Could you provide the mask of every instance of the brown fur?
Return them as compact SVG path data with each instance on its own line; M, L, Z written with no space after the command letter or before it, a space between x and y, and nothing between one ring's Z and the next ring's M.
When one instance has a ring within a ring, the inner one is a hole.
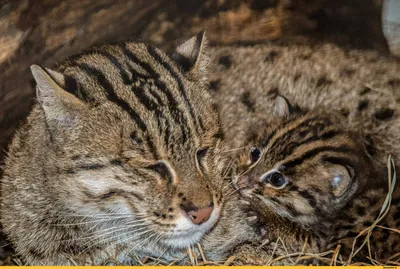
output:
M77 68L76 63L88 63L98 68L114 88L118 88L118 95L136 109L143 107L122 85L124 74L112 59L104 56L104 51L121 61L129 80L134 69L141 79L135 86L155 89L160 87L141 65L133 65L119 46L105 46L96 52L86 53L61 66L57 71L84 85L70 88L72 95L64 94L68 111L74 116L65 121L67 129L55 128L59 113L46 113L52 118L46 120L44 111L46 95L42 96L41 106L36 105L27 122L19 131L12 144L8 159L2 193L2 221L19 252L32 264L72 264L76 258L81 264L90 263L101 264L110 256L107 239L94 248L95 238L89 238L91 231L106 229L92 216L62 216L60 212L72 213L80 206L72 203L84 198L86 203L104 210L111 203L100 201L90 193L83 193L73 184L75 176L70 174L75 166L96 168L92 164L102 165L107 172L97 171L81 172L86 175L106 176L114 172L121 178L131 180L130 173L121 175L118 158L122 149L131 166L141 170L145 166L153 168L155 173L145 175L145 179L137 183L147 200L131 205L142 210L161 207L166 221L170 223L167 204L180 205L178 189L197 204L204 207L221 190L228 201L222 209L220 221L202 243L209 259L220 260L226 257L231 248L253 239L254 234L239 208L236 195L227 188L222 189L221 175L230 167L219 150L206 155L211 188L200 183L204 171L193 161L194 149L199 149L205 145L218 145L221 134L217 117L204 90L207 76L204 72L208 61L203 53L197 54L195 49L203 48L203 43L192 51L186 51L190 44L199 44L193 40L179 48L173 57L178 65L160 51L156 50L182 80L190 101L194 104L196 115L205 120L206 132L188 140L190 150L171 148L166 145L179 145L179 127L197 128L193 121L181 125L173 123L171 143L164 143L165 133L158 128L157 118L148 109L140 110L150 130L133 135L132 129L137 127L130 116L108 100L98 75L85 68ZM378 165L385 163L387 154L392 153L398 161L398 103L400 99L398 77L400 67L396 61L382 57L375 52L346 51L329 44L312 47L301 45L263 45L252 47L224 47L211 49L210 91L221 114L223 126L230 147L229 154L236 153L248 136L249 126L257 133L265 120L270 120L276 94L280 93L304 107L338 111L347 117L344 121L349 129L364 130L369 152ZM252 206L268 224L264 229L271 238L282 237L295 252L309 235L307 230L253 202ZM172 169L180 179L170 197L164 197L165 190L151 183L158 177L157 167L151 166L159 158L152 158L145 137L150 137L161 158L168 158L167 170ZM129 51L160 73L160 78L182 103L182 95L177 93L178 81L148 52L145 44L128 43ZM149 241L136 251L139 256L158 255L166 249ZM116 260L123 263L132 263L128 253L133 245L118 247ZM103 194L103 198L112 201L130 201L121 192L114 190ZM167 259L182 258L182 249L173 249L161 257ZM64 82L54 72L52 79L61 87ZM218 64L220 58L229 59L229 66ZM75 122L80 130L79 134L71 130ZM164 109L165 115L169 120L175 117ZM75 239L83 235L87 236L84 243ZM79 109L67 106L74 102ZM189 61L194 55L202 58ZM142 241L134 239L133 246ZM73 95L83 102L75 102ZM128 152L124 151L127 145L131 147ZM114 224L124 225L123 220ZM54 178L46 182L42 178ZM313 244L309 250L316 251ZM286 253L281 248L278 253ZM254 254L260 249L257 245ZM87 255L80 256L83 250Z
M292 102L302 107L310 109L318 108L329 111L337 111L345 116L345 124L355 130L363 130L369 142L369 147L374 155L372 159L385 166L389 153L396 159L396 163L400 163L399 154L399 139L400 119L399 115L400 89L399 77L400 67L398 60L385 57L374 51L348 50L340 48L332 44L322 44L311 46L299 44L270 44L244 47L224 47L214 48L210 51L211 63L210 82L212 87L210 91L218 108L226 135L232 149L240 147L247 136L249 129L257 130L257 123L263 120L270 120L275 101L275 97L278 92ZM231 61L229 68L217 63L221 57L229 57Z
M399 81L400 67L398 60L389 58L372 51L351 50L343 49L331 44L322 44L311 46L299 44L269 44L245 47L235 46L214 48L210 54L213 65L210 80L210 91L218 108L231 150L232 156L245 146L250 146L249 141L255 142L264 133L266 122L272 121L276 95L282 94L292 102L310 110L318 115L338 118L333 114L338 114L340 121L339 125L363 140L367 152L358 157L369 155L375 168L364 172L378 173L378 177L364 178L372 183L371 192L379 193L376 204L368 210L362 218L354 222L353 228L346 227L346 221L338 221L335 225L344 226L344 231L354 233L364 227L361 222L368 224L376 218L387 192L387 183L385 174L388 155L392 155L397 165L400 161L399 135L400 123L399 111L400 93L400 85ZM253 201L252 207L266 224L264 228L271 238L282 237L290 253L297 251L303 245L297 236L299 229L303 231L299 234L309 236L308 230L284 218L279 218L268 208ZM391 227L398 227L399 223L389 219L398 217L398 199L395 197L389 217L381 224ZM259 246L254 248L245 245L243 254L240 249L234 255L241 256L261 255ZM361 215L356 205L344 207L348 216ZM219 64L219 59L230 59L230 66ZM315 252L322 249L312 246L306 246L306 251ZM288 254L285 248L278 248L275 255ZM385 251L385 244L378 243L380 247L374 249L381 253ZM242 163L248 162L248 152L240 158ZM372 187L377 179L381 188L374 190ZM374 233L383 240L386 236L380 237L380 230L376 228ZM353 233L346 242L347 247L354 238ZM269 259L272 252L268 250L264 255ZM361 196L355 201L363 201L368 198ZM341 253L349 255L349 251L342 249ZM305 181L302 187L306 187L308 183ZM306 174L315 171L305 170ZM267 194L271 195L273 191L269 190ZM266 128L274 128L275 124Z
M281 237L285 246L295 252L304 251L314 253L319 253L336 248L336 245L341 244L341 254L343 258L348 259L352 249L354 237L370 226L378 217L388 191L387 177L383 169L374 164L364 147L364 139L361 133L350 130L341 124L341 116L316 110L311 112L294 112L290 115L270 122L255 135L249 135L248 146L240 159L237 184L242 194L252 199L252 207L263 223L266 238L273 242ZM373 259L384 262L400 251L400 237L398 233L375 229L371 236ZM396 220L400 211L400 192L397 186L394 193L393 205L386 218L381 221L380 225L399 230L400 224ZM286 185L274 187L275 182L268 176L270 172L286 180ZM250 158L254 148L259 148L262 154L256 162ZM364 248L353 260L366 261L367 252ZM356 246L360 246L366 233L359 240Z

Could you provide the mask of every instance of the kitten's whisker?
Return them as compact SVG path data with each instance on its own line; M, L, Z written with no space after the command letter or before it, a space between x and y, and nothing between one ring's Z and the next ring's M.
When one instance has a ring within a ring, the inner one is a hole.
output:
M231 181L232 182L224 182L223 187L223 188L228 189L235 189L235 183Z
M228 164L225 172L223 172L223 176L222 176L223 178L227 177L228 174L232 169L235 164L234 165L234 160L231 159Z
M232 192L227 194L227 198L231 198L229 197L233 196L233 194L234 194L242 189L243 188L238 188L232 191Z

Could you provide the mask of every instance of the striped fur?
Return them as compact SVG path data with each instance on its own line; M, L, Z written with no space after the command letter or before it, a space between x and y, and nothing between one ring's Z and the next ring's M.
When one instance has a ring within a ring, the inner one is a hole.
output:
M172 58L149 44L128 42L114 45L105 45L69 59L55 71L34 66L32 71L37 83L38 103L12 142L6 163L1 189L1 222L12 243L28 264L47 265L102 263L110 256L106 253L118 253L117 261L130 263L129 255L142 257L147 255L168 257L198 242L213 226L218 220L223 203L222 196L222 176L224 172L224 163L219 153L222 134L218 116L212 107L206 88L206 72L207 58L204 51L205 41L204 34L200 34L178 47ZM214 208L209 220L199 225L193 224L184 212L210 206Z
M354 236L372 224L378 216L387 194L387 180L385 175L373 163L366 151L362 134L348 129L343 125L341 116L316 109L312 111L303 111L298 108L293 109L284 98L278 96L275 111L287 111L269 123L262 130L254 128L255 134L249 134L246 151L239 157L239 174L235 181L243 196L250 198L256 211L267 230L266 238L273 242L279 237L286 239L285 245L296 252L301 250L305 242L299 234L306 234L310 239L307 252L321 252L335 247L338 243L342 244L341 254L345 256L350 254ZM400 250L400 236L394 232L388 237L388 231L377 230L373 233L374 243L373 250L374 258L383 261ZM399 199L394 199L392 208L388 216L381 224L393 228L400 228L400 223L395 220L400 211ZM364 260L368 253L360 252L356 258ZM398 187L394 197L400 197ZM273 225L278 222L281 226Z

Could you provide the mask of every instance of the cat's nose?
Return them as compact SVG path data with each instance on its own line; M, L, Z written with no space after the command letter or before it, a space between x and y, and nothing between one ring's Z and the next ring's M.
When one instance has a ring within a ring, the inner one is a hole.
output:
M194 224L198 225L208 221L213 211L214 207L213 206L209 206L207 207L201 208L196 210L192 210L188 212L187 213L190 218Z
M214 209L214 207L213 202L210 202L208 206L201 208L196 207L193 203L187 204L181 204L181 208L185 211L194 224L199 225L207 221L210 217Z

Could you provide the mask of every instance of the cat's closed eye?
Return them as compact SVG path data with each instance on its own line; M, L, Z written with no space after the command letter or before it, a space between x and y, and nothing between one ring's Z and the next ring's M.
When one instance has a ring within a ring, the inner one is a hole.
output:
M164 161L158 161L157 163L147 166L146 168L155 172L159 174L161 178L166 180L168 184L172 183L176 176L173 170L167 161L163 160Z

